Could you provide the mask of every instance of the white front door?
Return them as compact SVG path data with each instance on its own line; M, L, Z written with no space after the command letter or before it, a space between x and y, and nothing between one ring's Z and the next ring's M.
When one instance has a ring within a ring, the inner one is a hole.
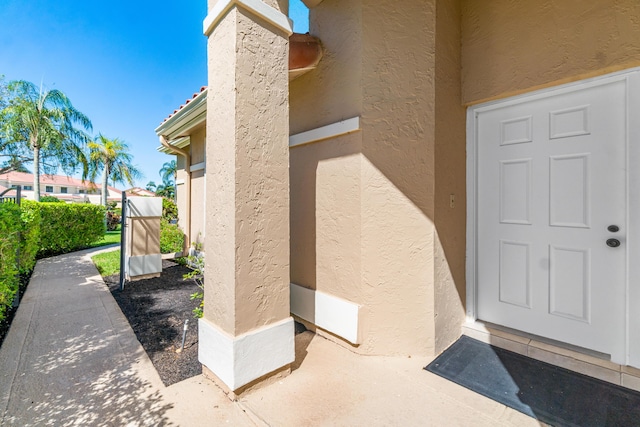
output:
M627 102L625 80L617 80L588 85L497 103L476 111L476 250L477 318L486 321L612 355L613 360L623 361L625 352L627 196L626 148L627 144Z

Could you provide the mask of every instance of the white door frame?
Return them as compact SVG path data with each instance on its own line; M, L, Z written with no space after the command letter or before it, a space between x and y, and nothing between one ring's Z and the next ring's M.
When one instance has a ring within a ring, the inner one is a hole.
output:
M626 148L627 184L627 246L627 265L625 289L626 293L625 332L625 355L622 364L640 367L640 338L631 341L630 337L640 337L640 71L640 67L535 91L520 95L476 105L469 108L467 112L467 230L466 271L466 304L467 322L475 322L477 318L477 215L478 211L477 188L477 118L481 112L529 101L619 81L626 82L627 108L626 126L627 130Z

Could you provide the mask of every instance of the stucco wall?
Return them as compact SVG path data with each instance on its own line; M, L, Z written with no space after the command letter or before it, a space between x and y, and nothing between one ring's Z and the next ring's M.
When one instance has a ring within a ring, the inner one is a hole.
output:
M360 209L361 197L360 177L361 149L361 135L357 133L315 144L291 148L290 156L291 194L291 282L354 301L360 301L361 264L360 241L361 213Z
M438 0L436 19L435 102L435 220L436 227L435 246L435 299L434 303L435 321L435 354L440 353L460 336L460 328L465 316L466 287L465 274L466 232L466 110L461 104L461 51L460 2L456 0Z
M191 241L186 243L189 245L194 242L203 243L205 234L204 222L205 214L205 181L204 170L192 172L191 191L192 191L191 204L191 231L190 235Z
M529 1L495 0L462 0L462 60L463 102L468 104L519 93L532 89L575 80L640 65L640 3L636 0L553 0Z
M196 129L191 132L190 137L190 148L191 164L193 165L201 163L205 161L205 145L206 129L204 125Z
M397 1L387 0L377 2L325 0L310 12L311 34L323 40L324 56L317 69L291 82L290 89L292 134L360 115L361 132L291 149L291 242L292 282L361 304L360 345L356 351L371 354L433 354L459 334L464 296L457 289L464 289L464 110L460 105L459 66L459 27L445 31L440 49L442 56L453 56L436 68L436 1L411 1L398 8ZM452 218L447 201L446 210L437 200L451 193L457 193L460 203ZM456 24L457 0L443 5L445 25ZM438 103L435 82L438 77L449 86L439 96L456 98ZM441 242L435 240L438 214L442 216L441 225L449 236ZM461 167L462 176L449 179L450 167ZM437 168L438 155L444 159L443 167ZM449 136L446 128L457 127ZM436 190L439 178L444 188ZM436 316L445 320L436 325ZM436 344L437 333L444 337ZM438 129L437 118L443 120Z
M411 1L399 7L395 0L373 2L363 2L364 53L363 58L363 207L362 241L363 273L367 336L363 343L364 350L373 353L433 354L434 218L434 119L435 13L433 1ZM418 48L413 42L419 40Z
M204 227L205 219L205 196L206 192L205 181L205 171L203 169L191 172L191 224L190 237L191 241L186 243L188 246L195 242L200 243L204 242L205 231ZM204 125L192 131L190 135L190 144L189 148L191 165L196 165L205 162L206 130Z
M360 217L361 179L360 175L361 151L361 132L308 145L295 147L290 150L291 211L291 282L305 287L322 291L357 303L361 303L361 290ZM294 134L361 115L362 108L361 69L362 65L361 30L361 1L326 0L310 11L310 34L320 36L323 47L323 58L316 69L290 82L290 133Z
M362 88L361 80L362 56L361 1L324 0L318 7L310 10L310 34L321 38L323 49L323 57L316 69L290 82L290 132L294 134L360 115L362 111Z
M187 211L186 200L186 185L184 184L177 184L175 188L176 190L176 203L178 210L178 225L182 230L186 230L187 221L186 220ZM185 168L185 157L181 155L177 155L174 157L176 160L176 180L180 182L185 182L187 178L187 174Z

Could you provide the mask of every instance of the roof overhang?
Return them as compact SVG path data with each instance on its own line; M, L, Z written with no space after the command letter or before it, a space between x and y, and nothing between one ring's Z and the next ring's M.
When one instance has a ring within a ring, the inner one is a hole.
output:
M208 88L204 88L199 94L189 101L155 129L156 135L163 137L169 145L180 149L190 145L189 135L193 129L203 124L206 120L207 98ZM317 38L308 34L300 34L294 33L289 38L289 77L290 81L316 68L323 55L321 41ZM168 154L177 154L168 147L161 145L156 150Z
M169 145L176 148L181 149L186 147L190 145L190 136L186 136L182 137L172 140L168 141ZM177 153L162 145L157 147L157 151L167 154L173 155Z
M156 134L166 138L170 145L182 148L189 145L189 134L195 128L206 122L206 103L208 88L205 88L194 98L155 129ZM162 146L157 150L169 154L173 154L166 147Z

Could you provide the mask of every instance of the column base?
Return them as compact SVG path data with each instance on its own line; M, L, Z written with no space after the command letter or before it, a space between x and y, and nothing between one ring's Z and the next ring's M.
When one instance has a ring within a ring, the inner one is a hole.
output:
M283 320L235 337L231 336L206 319L201 318L199 322L199 348L198 355L199 361L225 385L230 391L234 392L255 381L292 363L295 359L294 330L294 320L289 317Z

